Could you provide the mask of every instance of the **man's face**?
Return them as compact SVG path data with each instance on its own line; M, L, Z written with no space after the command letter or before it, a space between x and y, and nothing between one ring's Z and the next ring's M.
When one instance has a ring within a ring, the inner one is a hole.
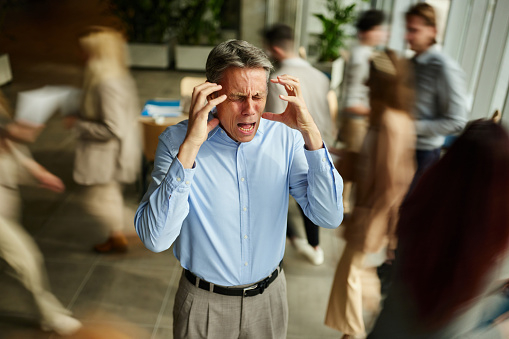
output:
M377 46L386 44L388 35L386 27L382 25L376 25L378 26L374 26L371 30L364 32L360 33L361 39L365 40L365 43L371 46Z
M258 128L265 105L267 96L267 88L266 71L262 68L247 68L229 67L223 74L223 78L219 83L222 87L217 96L227 94L227 99L222 103L217 106L217 116L223 128L232 139L238 142L250 142L254 137Z
M405 38L409 44L412 50L419 54L425 51L432 45L437 33L435 27L427 25L424 19L418 16L412 15L407 18L406 23L406 33Z

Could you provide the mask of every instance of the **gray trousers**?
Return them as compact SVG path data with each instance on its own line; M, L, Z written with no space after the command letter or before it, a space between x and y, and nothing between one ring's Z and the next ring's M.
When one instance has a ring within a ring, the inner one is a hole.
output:
M230 296L222 295L201 289L190 283L182 273L176 296L173 311L173 333L174 339L198 339L202 338L221 339L281 339L286 338L288 323L288 308L285 273L281 270L279 275L263 293L253 297Z

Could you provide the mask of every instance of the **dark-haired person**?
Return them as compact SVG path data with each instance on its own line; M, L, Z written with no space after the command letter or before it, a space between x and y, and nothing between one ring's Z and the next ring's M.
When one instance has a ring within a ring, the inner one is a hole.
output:
M416 53L413 59L416 87L416 99L414 113L416 120L417 141L416 148L417 170L412 187L428 167L439 159L441 148L447 135L456 133L462 130L466 123L467 105L464 73L456 62L442 52L436 42L437 29L436 24L436 15L433 7L425 3L418 3L410 8L406 13L406 39L411 49Z
M300 82L305 102L311 115L319 130L326 145L333 146L333 123L331 118L327 96L329 89L330 82L326 75L301 58L295 53L294 44L293 29L283 24L276 24L266 31L264 35L266 45L271 55L280 66L270 75L274 77L289 74L298 78ZM292 224L289 221L287 235L295 247L315 265L321 265L324 261L324 253L319 244L319 229L303 212L299 206L300 213L304 221L304 226L307 238L307 242L303 239L298 238ZM265 110L269 112L283 112L288 104L278 97L285 94L285 88L275 83L269 83L268 94Z
M387 36L386 30L384 26L385 16L383 12L378 10L369 10L360 14L356 24L358 41L358 44L352 47L347 65L345 81L345 98L343 104L341 129L340 130L340 138L345 144L345 150L356 154L360 152L369 125L368 118L370 112L369 97L369 89L366 83L369 76L369 64L375 47L384 44ZM351 213L351 201L352 182L345 182L343 198L345 213Z
M290 193L313 222L324 227L335 228L342 222L342 180L335 168L324 144L322 137L305 104L298 79L287 74L270 80L285 87L287 93L279 98L289 103L284 112L264 112L269 76L272 64L262 50L244 41L230 40L217 45L210 53L205 67L208 81L194 88L189 119L167 129L159 138L151 184L136 213L135 220L136 231L147 248L156 252L165 251L174 243L174 253L184 269L175 298L173 317L173 338L264 339L286 338L288 311L285 279L281 264L285 249L288 203Z
M398 228L399 241L395 276L392 287L385 301L383 309L369 338L403 338L407 339L422 338L452 339L457 338L509 338L509 321L504 321L495 326L481 328L477 326L485 316L487 301L503 280L508 280L509 210L506 205L509 200L509 136L503 128L491 121L480 120L470 124L441 160L426 171L402 205Z

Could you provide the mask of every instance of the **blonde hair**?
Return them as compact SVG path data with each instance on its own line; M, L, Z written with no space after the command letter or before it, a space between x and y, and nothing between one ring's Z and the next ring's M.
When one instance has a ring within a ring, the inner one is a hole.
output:
M92 26L87 33L80 38L80 43L84 51L88 56L88 61L85 69L83 90L84 94L82 100L82 111L83 117L90 119L98 119L97 112L95 108L94 89L101 83L109 79L125 77L128 73L127 62L127 50L125 40L121 33L113 29L100 26Z
M127 54L125 40L122 34L114 29L98 26L92 26L89 32L80 39L80 43L83 49L87 54L89 58L87 65L87 70L94 77L101 79L125 74L127 71Z

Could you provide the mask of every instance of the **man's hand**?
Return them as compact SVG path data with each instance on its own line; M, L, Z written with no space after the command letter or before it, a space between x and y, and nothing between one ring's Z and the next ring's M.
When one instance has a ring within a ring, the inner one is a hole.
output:
M178 158L185 168L192 168L199 149L206 140L209 132L219 124L219 120L217 118L207 121L210 110L221 103L226 100L227 96L223 95L212 99L214 93L220 90L223 86L213 83L206 82L195 87L193 91L189 115L189 120L187 132L185 139L179 150ZM211 99L207 103L207 98Z
M263 113L262 117L266 119L281 122L285 124L291 128L299 130L302 133L307 150L316 150L323 147L323 143L321 135L312 117L307 108L302 95L299 80L296 78L285 74L274 79L270 79L272 83L283 85L288 95L280 95L280 99L288 102L287 108L283 113L279 114L268 112Z

